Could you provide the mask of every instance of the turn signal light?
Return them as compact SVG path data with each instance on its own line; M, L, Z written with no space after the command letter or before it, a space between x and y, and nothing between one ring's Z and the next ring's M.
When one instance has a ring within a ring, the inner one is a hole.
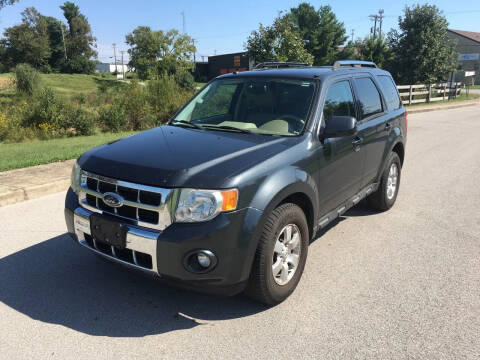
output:
M236 189L233 189L225 191L221 191L221 195L223 200L222 205L222 211L229 211L234 210L237 208L238 196L238 190Z

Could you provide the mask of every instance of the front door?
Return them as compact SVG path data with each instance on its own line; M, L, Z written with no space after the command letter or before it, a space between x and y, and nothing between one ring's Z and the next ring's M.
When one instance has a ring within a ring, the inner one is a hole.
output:
M323 151L319 158L320 164L317 180L319 196L320 212L321 216L334 209L347 199L359 192L362 177L365 158L365 152L362 146L362 139L357 135L323 139ZM323 109L323 120L324 124L331 120L333 115L342 116L351 116L356 117L355 103L351 83L349 79L341 79L331 84L328 88Z

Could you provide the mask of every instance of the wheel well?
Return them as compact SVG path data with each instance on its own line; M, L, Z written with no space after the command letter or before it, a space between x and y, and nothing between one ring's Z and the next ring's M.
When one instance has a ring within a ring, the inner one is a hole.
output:
M280 202L279 206L285 203L293 203L300 207L303 211L306 217L309 230L309 235L311 239L315 235L313 234L314 216L314 212L312 203L309 197L304 193L295 193L290 195L286 198Z
M402 167L403 166L404 158L404 149L403 144L399 142L399 143L396 144L392 150L392 151L397 153L400 159L401 163Z

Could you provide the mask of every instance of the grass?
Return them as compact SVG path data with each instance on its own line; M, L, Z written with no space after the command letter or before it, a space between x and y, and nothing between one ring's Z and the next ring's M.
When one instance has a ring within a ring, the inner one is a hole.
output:
M96 92L100 84L103 84L109 87L114 87L125 86L125 82L119 81L114 77L107 75L103 77L96 75L74 74L59 74L54 73L50 74L40 74L41 86L49 87L62 96L71 97L82 93L87 95ZM1 87L8 79L13 79L14 75L11 73L0 74L0 95L7 96L15 92L15 90L12 86L8 87Z
M0 171L3 171L30 166L43 164L76 158L90 148L133 134L135 132L122 132L120 133L106 133L90 136L76 137L46 140L37 140L29 142L15 143L0 143Z

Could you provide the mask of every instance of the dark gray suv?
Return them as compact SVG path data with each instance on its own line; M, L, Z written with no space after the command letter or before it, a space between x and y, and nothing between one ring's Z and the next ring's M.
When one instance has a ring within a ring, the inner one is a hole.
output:
M165 125L90 150L79 158L72 171L72 184L67 194L65 214L69 234L82 246L110 260L154 275L170 283L195 290L234 295L244 290L255 299L268 304L276 304L288 297L296 287L304 270L309 243L318 231L364 198L372 208L382 211L389 209L395 202L399 188L407 134L407 118L392 77L368 61L340 61L329 67L310 67L287 63L266 63L257 70L220 76L205 86Z

